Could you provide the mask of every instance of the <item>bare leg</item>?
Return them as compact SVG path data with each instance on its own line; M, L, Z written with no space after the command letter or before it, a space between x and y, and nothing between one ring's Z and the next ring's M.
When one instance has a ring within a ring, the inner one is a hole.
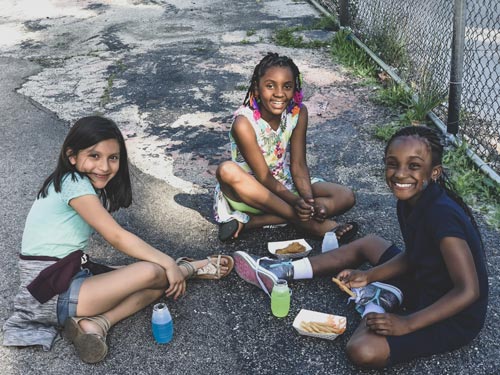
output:
M82 284L78 298L77 316L94 316L100 314L104 314L112 326L121 320L141 310L162 296L167 288L168 282L164 269L159 265L148 262L138 262L104 274L96 275L86 279ZM88 333L100 333L100 327L90 320L81 320L79 323L84 331ZM191 262L197 270L208 263L208 259ZM225 260L221 259L221 271L223 275L228 269L224 264ZM179 267L186 278L188 272L184 267Z
M140 310L161 296L167 285L165 270L161 266L148 262L138 262L107 273L93 276L85 280L82 285L78 297L77 316L94 316L103 313L112 325ZM94 322L83 320L79 322L84 332L99 332L99 328Z
M390 354L390 349L387 340L384 336L378 335L369 330L366 326L365 318L363 318L356 330L348 342L346 348L347 354L349 358L355 365L366 368L381 368L386 366L389 360Z
M356 268L368 261L372 265L377 264L384 251L392 244L388 241L375 235L369 235L342 246L335 250L315 256L310 258L314 276L326 276L334 275L346 268Z
M341 185L328 182L318 182L312 185L313 194L315 201L324 205L327 209L327 217L338 215L344 213L354 206L355 202L355 196L351 189Z
M338 226L336 222L328 219L322 222L319 222L315 220L301 221L295 212L294 208L278 196L273 193L255 179L255 178L244 171L235 162L225 162L220 164L217 170L217 178L224 193L233 200L243 202L264 212L269 216L259 219L257 215L252 216L247 228L256 228L263 225L290 222L302 229L314 235L320 236ZM328 196L320 199L331 201L333 196L349 196L348 189L334 184L326 183L315 188L320 192ZM336 208L334 203L330 202L328 206L328 214L332 214L340 212L349 208L354 204L354 198L351 191L351 195L346 204L337 204ZM242 225L240 225L235 238L242 229Z

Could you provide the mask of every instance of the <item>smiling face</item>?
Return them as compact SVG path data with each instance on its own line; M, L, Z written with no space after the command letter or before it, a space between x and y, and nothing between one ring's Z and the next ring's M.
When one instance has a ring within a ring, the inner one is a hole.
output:
M415 204L430 181L432 179L436 180L441 174L441 165L432 166L432 160L430 147L422 138L415 136L402 136L394 139L387 150L385 158L385 174L387 184L397 199L407 201L412 205Z
M261 112L262 118L272 125L276 124L279 125L281 115L286 109L293 97L295 89L294 78L291 68L287 67L274 66L266 70L265 74L260 77L255 96L260 99L259 107Z
M103 189L108 183L117 173L119 169L120 157L120 149L118 141L115 139L106 139L88 148L80 150L76 155L72 154L71 150L68 150L67 154L70 162L78 172L85 174L88 176L95 189Z

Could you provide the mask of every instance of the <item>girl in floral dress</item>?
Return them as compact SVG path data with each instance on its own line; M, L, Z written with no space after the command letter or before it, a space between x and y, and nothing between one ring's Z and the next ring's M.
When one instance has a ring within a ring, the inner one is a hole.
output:
M352 222L341 225L330 218L349 210L355 203L354 194L349 188L317 178L311 178L306 160L306 135L308 123L308 114L306 106L302 102L303 96L299 69L290 58L269 52L255 67L249 88L242 106L235 113L235 117L229 135L231 143L232 160L220 163L216 174L218 182L215 191L215 218L219 225L219 240L224 241L237 238L241 232L250 229L271 225L293 224L299 229L313 236L322 236L329 231L335 231L340 243L349 242L357 232L357 224Z

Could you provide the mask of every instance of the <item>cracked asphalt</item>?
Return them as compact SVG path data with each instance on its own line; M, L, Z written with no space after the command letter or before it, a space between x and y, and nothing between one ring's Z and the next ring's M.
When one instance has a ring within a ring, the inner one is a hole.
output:
M253 67L268 50L291 56L304 74L305 101L309 109L308 160L312 174L353 187L357 195L357 206L338 220L357 220L361 225L361 234L378 233L401 244L394 201L383 180L382 154L384 145L373 137L374 126L387 122L396 115L370 101L374 88L357 80L332 60L327 49L296 49L276 46L272 40L273 30L280 27L311 26L321 15L309 2L288 0L164 0L71 1L67 0L3 0L0 20L0 111L2 119L0 178L0 322L2 326L12 310L17 286L17 260L25 218L40 185L53 168L59 149L71 123L80 117L97 112L117 121L126 138L131 160L134 195L132 207L115 215L121 224L173 257L186 256L196 258L242 250L266 256L266 242L303 237L291 228L259 230L246 233L238 243L220 244L212 214L212 190L215 184L214 170L220 161L229 158L227 133L234 109L242 102ZM346 297L326 278L292 283L293 297L289 317L280 320L271 316L269 298L258 289L242 281L234 273L219 282L189 281L187 295L178 301L166 300L174 318L175 340L164 346L155 344L150 332L151 307L116 325L107 337L111 349L105 361L96 365L81 364L70 344L60 339L50 353L38 348L0 348L1 374L125 374L199 374L320 374L379 373L355 368L345 359L344 346L360 320L352 306L346 305ZM389 374L499 374L499 233L486 225L478 213L488 257L490 301L486 327L470 345L451 353L424 358L383 371ZM349 329L333 342L299 336L290 325L301 308L347 316ZM88 251L97 260L116 265L132 261L95 236ZM305 237L316 253L320 252L320 241ZM329 38L329 32L315 33L315 37Z

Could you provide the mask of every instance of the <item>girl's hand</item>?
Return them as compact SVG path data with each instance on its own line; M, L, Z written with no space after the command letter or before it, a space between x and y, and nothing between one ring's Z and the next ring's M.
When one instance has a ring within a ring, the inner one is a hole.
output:
M372 331L377 334L385 336L399 336L407 334L411 332L406 317L388 313L370 313L365 316L366 322L366 326Z
M169 286L165 293L167 297L173 296L175 300L180 296L184 294L186 289L186 284L185 279L179 267L175 264L174 264L166 269L166 274L169 284Z
M314 214L313 218L317 221L319 222L323 222L327 217L326 216L327 211L326 207L322 204L319 203L314 205Z
M356 288L365 286L369 283L368 280L368 276L366 271L358 270L347 269L340 272L336 277L350 288Z
M295 201L294 206L294 208L296 213L299 217L301 221L307 221L311 219L311 218L314 214L314 207L301 197L300 197Z

